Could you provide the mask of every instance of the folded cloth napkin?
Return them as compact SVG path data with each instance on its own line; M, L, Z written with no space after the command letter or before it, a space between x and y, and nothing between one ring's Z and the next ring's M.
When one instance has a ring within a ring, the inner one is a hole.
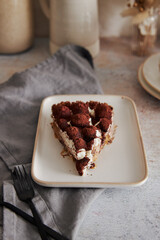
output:
M30 172L30 167L38 118L39 111L42 99L48 96L58 94L100 94L102 91L96 77L91 56L86 50L78 46L72 45L67 45L62 48L54 55L36 66L19 73L14 74L8 81L0 85L0 150L0 181L3 182L3 199L17 206L30 214L31 213L27 205L18 199L12 183L10 171L17 165L24 164L26 169ZM75 239L77 232L90 204L104 189L90 189L68 188L47 188L34 184L36 194L33 200L42 217L43 222L55 230L71 239ZM36 228L9 210L4 208L3 210L3 240L14 240L41 239ZM2 221L1 215L0 220ZM2 195L2 186L1 193Z

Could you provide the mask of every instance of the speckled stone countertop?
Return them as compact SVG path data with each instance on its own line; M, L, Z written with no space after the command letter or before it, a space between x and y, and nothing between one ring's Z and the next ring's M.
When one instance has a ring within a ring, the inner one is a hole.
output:
M160 240L160 101L148 94L139 84L137 78L137 72L139 65L143 62L145 58L135 56L131 54L130 47L130 43L129 39L111 38L108 39L101 39L101 50L99 55L94 60L97 75L105 94L115 94L128 96L133 99L136 104L140 123L149 172L148 181L143 185L138 187L106 189L102 195L92 204L84 220L77 236L77 240L115 240L119 239L124 240ZM6 81L13 73L21 71L43 60L49 56L48 39L37 39L33 48L23 53L11 56L0 55L0 83ZM155 51L160 51L160 45L158 42Z

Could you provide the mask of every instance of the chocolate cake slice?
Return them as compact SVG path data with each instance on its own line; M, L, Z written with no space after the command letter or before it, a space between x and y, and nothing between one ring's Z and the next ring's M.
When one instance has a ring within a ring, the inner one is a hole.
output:
M113 137L114 133L113 114L113 107L105 103L101 103L96 101L84 102L80 101L72 102L61 102L52 106L52 114L51 116L53 120L51 124L55 134L61 143L64 145L65 149L69 154L75 160L77 172L82 176L86 171L95 167L95 161L97 157L104 145L112 142Z

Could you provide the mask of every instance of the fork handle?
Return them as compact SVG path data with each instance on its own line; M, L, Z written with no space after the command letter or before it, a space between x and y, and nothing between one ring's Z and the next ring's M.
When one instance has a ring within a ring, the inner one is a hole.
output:
M31 201L33 200L28 200L27 202L29 205L34 217L36 223L37 229L38 227L39 233L40 235L42 240L48 240L48 237L45 231L43 223L39 214L33 202Z

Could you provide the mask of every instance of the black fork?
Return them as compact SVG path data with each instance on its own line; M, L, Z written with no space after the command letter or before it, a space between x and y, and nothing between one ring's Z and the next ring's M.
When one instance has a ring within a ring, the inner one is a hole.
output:
M32 200L35 194L32 185L31 180L25 169L23 165L22 165L21 169L19 166L14 168L12 175L13 180L15 189L19 199L22 201L26 202L29 205L32 212L38 229L42 240L47 240L48 238L46 232L45 232L43 223L39 214L36 209Z

